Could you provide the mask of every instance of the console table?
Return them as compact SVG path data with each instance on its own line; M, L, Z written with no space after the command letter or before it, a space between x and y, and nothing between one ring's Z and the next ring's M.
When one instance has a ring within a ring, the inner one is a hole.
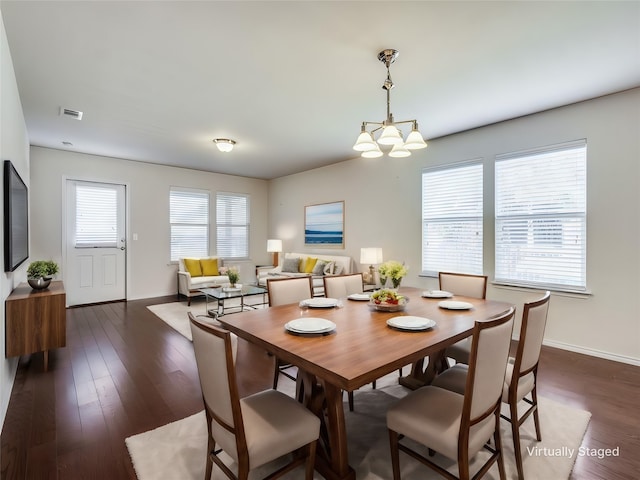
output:
M7 298L5 302L5 357L8 358L42 351L44 356L44 369L48 370L48 350L55 348L64 347L66 343L66 297L63 281L53 281L47 289L39 290L34 290L26 283L21 283Z

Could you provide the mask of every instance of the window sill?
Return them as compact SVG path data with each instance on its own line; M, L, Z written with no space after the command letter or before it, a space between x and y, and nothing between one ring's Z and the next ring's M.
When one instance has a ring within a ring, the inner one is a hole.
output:
M554 295L574 298L585 299L592 297L593 293L589 290L582 291L570 290L561 290L553 287L537 286L521 286L504 284L502 283L490 282L492 286L498 289L501 289L514 291L529 292L533 290L538 291L544 291L549 290Z

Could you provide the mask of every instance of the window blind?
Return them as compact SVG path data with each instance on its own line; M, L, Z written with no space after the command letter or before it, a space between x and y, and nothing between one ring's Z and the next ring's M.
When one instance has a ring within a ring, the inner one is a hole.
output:
M176 261L180 258L189 257L206 257L209 253L209 192L171 188L170 193L170 254L171 261Z
M496 250L495 257L495 280L500 283L582 291L586 289L586 140L582 140L525 152L496 156L495 177Z
M97 186L82 184L77 184L75 193L76 199L76 236L75 247L80 248L99 248L116 247L118 231L117 224L117 193L115 189L102 186Z
M422 274L434 275L441 271L477 274L483 274L483 163L477 161L440 168L423 170L422 178Z
M248 195L228 193L218 193L216 198L217 254L223 258L249 258L249 199Z

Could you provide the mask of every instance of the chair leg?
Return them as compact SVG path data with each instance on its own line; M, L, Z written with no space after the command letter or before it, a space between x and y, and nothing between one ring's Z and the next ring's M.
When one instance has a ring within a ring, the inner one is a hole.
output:
M274 359L275 363L273 381L273 389L277 391L277 387L280 373L280 362L277 357Z
M495 449L498 453L497 461L499 470L500 480L506 480L506 474L504 462L504 451L502 447L502 442L500 432L500 420L499 409L496 413L496 429L494 435Z
M394 431L389 429L390 451L392 464L393 480L400 480L399 452L398 442L399 440L398 433Z
M535 409L533 412L534 422L537 440L540 441L542 440L541 435L539 416L538 412L537 389L535 383L532 392L532 401Z
M375 389L376 389L376 381L375 379L372 383L372 388Z
M316 440L308 445L308 455L306 463L305 474L305 480L313 480L315 464L316 447L317 443Z
M517 409L517 404L516 406L512 400L509 404L510 408L510 420L512 431L513 440L514 446L514 451L518 475L519 480L524 480L524 476L523 467L521 446L520 442L519 427L519 419Z
M349 391L348 394L349 411L350 410L352 413L354 410L354 395L353 391Z

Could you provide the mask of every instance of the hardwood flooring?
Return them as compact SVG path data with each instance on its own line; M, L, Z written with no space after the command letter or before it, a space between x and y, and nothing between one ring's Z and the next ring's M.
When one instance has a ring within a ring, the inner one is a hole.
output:
M126 437L152 429L195 413L203 408L191 342L166 325L151 313L145 306L173 301L174 296L83 307L67 310L67 347L49 352L49 371L43 372L43 354L21 357L1 437L1 479L56 479L65 480L88 479L136 479L124 441ZM572 479L637 479L640 468L640 368L543 346L540 369L539 393L543 396L593 412L583 446L593 449L619 448L620 457L581 456L577 459ZM242 395L270 386L273 359L244 342L239 348L238 367L243 373L240 386Z

